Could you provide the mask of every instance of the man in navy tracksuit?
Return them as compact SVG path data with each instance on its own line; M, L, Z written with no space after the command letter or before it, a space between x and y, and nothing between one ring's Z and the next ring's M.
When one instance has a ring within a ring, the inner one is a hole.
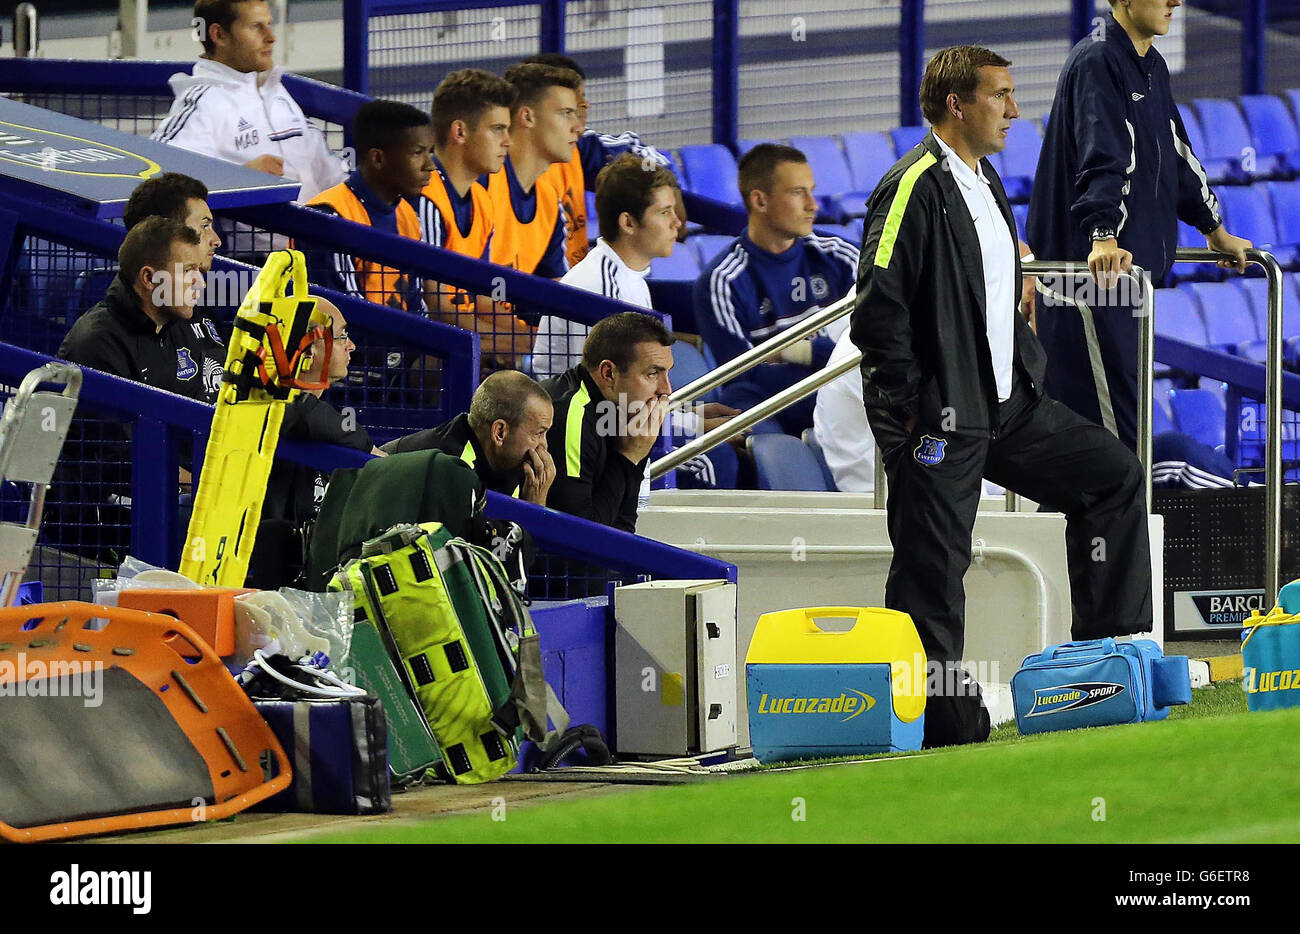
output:
M1047 393L1113 433L1134 450L1136 437L1138 309L1141 295L1124 287L1108 291L1095 285L1112 282L1135 263L1150 275L1152 284L1162 282L1173 265L1180 217L1206 235L1208 247L1236 257L1219 265L1244 269L1249 242L1233 236L1223 226L1218 203L1193 152L1173 98L1168 69L1151 40L1168 32L1170 19L1180 0L1111 0L1112 11L1094 33L1073 47L1059 79L1031 198L1027 227L1028 243L1038 259L1086 261L1095 279L1040 279L1037 331L1048 354Z
M721 365L842 298L854 284L858 261L858 248L838 237L820 237L811 232L817 209L812 169L799 149L763 143L746 154L739 163L738 181L748 214L748 229L714 260L695 282L694 294L695 315L702 337ZM744 411L824 367L845 324L841 322L785 349L770 362L757 365L723 389L723 401ZM794 435L811 426L815 396L810 396L775 416L785 431Z

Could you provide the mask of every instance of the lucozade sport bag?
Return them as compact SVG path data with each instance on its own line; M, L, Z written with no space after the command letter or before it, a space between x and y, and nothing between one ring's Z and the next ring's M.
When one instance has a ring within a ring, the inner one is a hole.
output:
M1164 657L1161 648L1151 640L1141 639L1126 643L1108 638L1055 645L1026 658L1011 680L1014 710L1018 729L1023 734L1165 719L1170 705L1190 703L1191 695L1187 656Z

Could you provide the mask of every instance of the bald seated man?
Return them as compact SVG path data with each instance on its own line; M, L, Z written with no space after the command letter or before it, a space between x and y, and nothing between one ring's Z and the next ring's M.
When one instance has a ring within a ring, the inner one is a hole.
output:
M486 489L517 497L544 506L555 475L555 465L547 449L547 433L552 425L553 407L550 397L540 385L525 374L517 371L501 371L490 375L482 382L472 398L469 412L460 414L446 423L389 442L380 449L388 453L436 449L459 458L476 471Z
M301 391L285 409L280 436L281 440L335 444L380 455L385 453L375 447L365 428L358 424L356 413L349 409L342 413L322 397L329 387L346 380L352 354L357 348L349 336L347 322L342 311L327 299L317 298L318 307L329 314L333 336L332 348L326 372L325 342L322 337L311 346L311 364L300 376L304 382L329 384L326 388ZM263 519L287 519L297 526L314 518L324 497L327 472L278 458L273 466L263 510Z

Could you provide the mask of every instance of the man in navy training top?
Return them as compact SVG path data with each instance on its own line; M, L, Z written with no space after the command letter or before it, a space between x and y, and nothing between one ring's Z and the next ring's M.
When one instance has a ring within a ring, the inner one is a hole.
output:
M811 230L817 210L813 173L803 153L789 146L762 143L751 150L739 161L739 186L748 216L748 229L715 259L696 281L694 292L695 314L702 336L721 365L844 297L855 283L859 249L841 238L816 236ZM847 317L733 380L723 391L723 402L744 411L825 366L838 335L847 327ZM794 435L811 426L815 397L811 396L775 416L784 430Z
M1137 363L1140 294L1128 288L1106 289L1135 263L1151 276L1151 284L1163 283L1174 261L1180 218L1205 234L1208 247L1234 257L1219 264L1244 270L1250 242L1229 234L1200 162L1192 151L1172 92L1168 68L1152 41L1168 32L1177 0L1111 0L1112 13L1072 50L1059 78L1032 193L1027 224L1028 244L1039 259L1086 261L1095 279L1041 279L1037 330L1048 356L1046 392L1078 413L1116 434L1130 449L1136 449Z

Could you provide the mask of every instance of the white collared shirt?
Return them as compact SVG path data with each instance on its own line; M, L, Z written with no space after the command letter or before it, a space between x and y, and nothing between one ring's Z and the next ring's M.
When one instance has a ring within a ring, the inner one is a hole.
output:
M946 163L968 208L978 236L983 271L988 340L999 401L1006 401L1011 395L1014 352L1014 317L1018 312L1018 289L1015 277L1017 243L1001 212L981 165L977 174L936 134L935 138L947 158Z

